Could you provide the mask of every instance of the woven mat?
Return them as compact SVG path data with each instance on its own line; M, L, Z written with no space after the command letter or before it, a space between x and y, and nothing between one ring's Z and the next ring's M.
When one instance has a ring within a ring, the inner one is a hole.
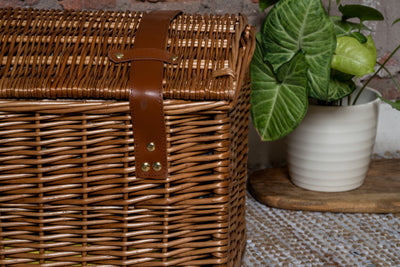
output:
M247 267L260 266L371 266L400 266L400 214L354 214L294 211L271 208L257 202L249 193L247 199L247 247L243 266Z

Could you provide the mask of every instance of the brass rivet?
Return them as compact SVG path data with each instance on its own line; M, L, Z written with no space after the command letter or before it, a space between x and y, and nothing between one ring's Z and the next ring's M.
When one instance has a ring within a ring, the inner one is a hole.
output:
M150 151L150 152L155 150L155 144L152 142L151 142L147 144L147 150Z
M118 53L115 53L115 57L118 59L122 59L124 56L124 54L120 52L116 52Z
M171 56L171 59L173 62L178 60L180 58L176 55L172 55L174 56Z
M162 167L162 164L159 162L157 162L153 164L153 170L159 172L157 171L161 171Z
M141 167L142 171L147 172L149 171L151 166L150 165L148 162L144 162L146 163L143 163Z

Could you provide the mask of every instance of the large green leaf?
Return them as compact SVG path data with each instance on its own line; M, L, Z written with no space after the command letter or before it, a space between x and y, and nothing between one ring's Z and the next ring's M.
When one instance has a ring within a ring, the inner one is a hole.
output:
M331 67L344 73L355 75L359 77L363 76L370 73L373 73L377 58L377 54L374 42L370 36L367 37L367 43L362 44L355 38L346 36L342 36L337 38L337 48L333 57L332 58Z
M269 61L276 70L295 56L300 50L305 54L305 60L308 66L307 74L308 78L309 93L311 97L326 101L329 97L330 63L331 59L336 47L336 39L333 25L328 17L320 0L281 0L278 4L273 7L269 13L262 27L262 38L265 54L265 60Z
M330 86L330 90L329 90L331 93L329 102L337 100L349 95L354 91L356 87L353 81L354 80L351 80L343 81L333 76L331 79L329 86Z
M306 83L307 85L306 70L306 65L303 53L299 52L293 59L279 68L275 75L271 65L263 61L262 49L258 41L256 48L250 67L250 72L252 84L251 101L251 112L253 123L263 140L276 140L290 133L301 121L306 113L308 104Z
M384 16L377 10L371 7L366 6L362 5L343 5L345 6L339 5L339 10L342 14L343 20L344 20L352 18L359 18L361 22L362 21L371 20L373 21L378 20L376 21L384 20Z

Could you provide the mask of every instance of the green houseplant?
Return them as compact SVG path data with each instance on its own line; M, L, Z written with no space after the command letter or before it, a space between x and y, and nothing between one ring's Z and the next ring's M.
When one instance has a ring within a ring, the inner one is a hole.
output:
M370 7L359 5L340 5L339 10L343 16L329 16L331 3L326 11L320 0L260 0L260 10L272 6L267 15L260 31L257 36L257 45L250 68L252 85L251 106L252 122L263 140L274 140L279 139L293 132L304 119L312 104L331 107L345 105L355 105L364 91L369 81L356 91L355 79L374 72L377 55L375 46L371 36L364 33L369 31L363 22L369 20L384 20L382 13ZM400 103L382 99L400 111ZM400 47L399 45L387 59L388 61ZM385 61L371 78L385 66ZM341 0L336 0L338 6Z

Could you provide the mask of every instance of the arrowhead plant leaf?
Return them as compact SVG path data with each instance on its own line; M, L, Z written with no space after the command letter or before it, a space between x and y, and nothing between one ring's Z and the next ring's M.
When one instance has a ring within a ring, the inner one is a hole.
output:
M299 52L288 62L280 67L275 74L271 65L263 61L262 47L258 41L256 48L250 67L250 73L252 82L251 103L251 113L254 126L258 131L262 140L267 141L280 139L295 129L302 120L307 110L308 103L307 92L307 78L306 72L307 68L303 53Z
M377 54L374 42L370 36L367 37L367 43L361 44L356 38L345 36L337 38L337 48L333 57L332 58L331 67L336 70L361 77L369 73L373 73L377 58Z
M329 85L331 94L329 99L333 99L337 100L345 97L351 94L356 88L355 84L354 84L353 80L351 80L343 81L333 76L331 80Z
M374 9L357 5L346 5L339 8L343 15L341 18L336 16L329 17L320 0L260 0L260 10L272 6L265 19L260 32L257 36L256 47L250 67L250 74L252 83L251 102L251 112L252 120L262 139L267 141L276 140L285 136L294 130L303 119L307 111L309 99L315 99L314 103L330 105L342 104L340 100L354 92L355 88L354 78L373 72L376 62L376 49L371 36L365 37L360 30L370 30L363 25L363 21L384 19L380 12ZM388 102L391 106L400 110L400 101ZM360 23L348 22L347 18L359 18ZM399 45L389 57L400 49ZM328 13L331 6L331 0L329 0ZM399 23L400 18L393 23ZM337 5L342 1L336 0Z
M309 92L309 96L317 99L326 101L329 97L330 63L331 59L336 47L336 40L334 28L322 5L321 0L282 0L270 10L261 30L262 36L263 49L265 53L264 59L271 63L275 71L290 60L300 51L305 55L305 61L308 66L307 72Z
M375 21L384 20L384 16L377 10L371 7L366 6L362 5L343 5L345 6L339 5L339 10L342 14L343 20L345 20L351 18L358 18L361 20L359 21L373 20Z

